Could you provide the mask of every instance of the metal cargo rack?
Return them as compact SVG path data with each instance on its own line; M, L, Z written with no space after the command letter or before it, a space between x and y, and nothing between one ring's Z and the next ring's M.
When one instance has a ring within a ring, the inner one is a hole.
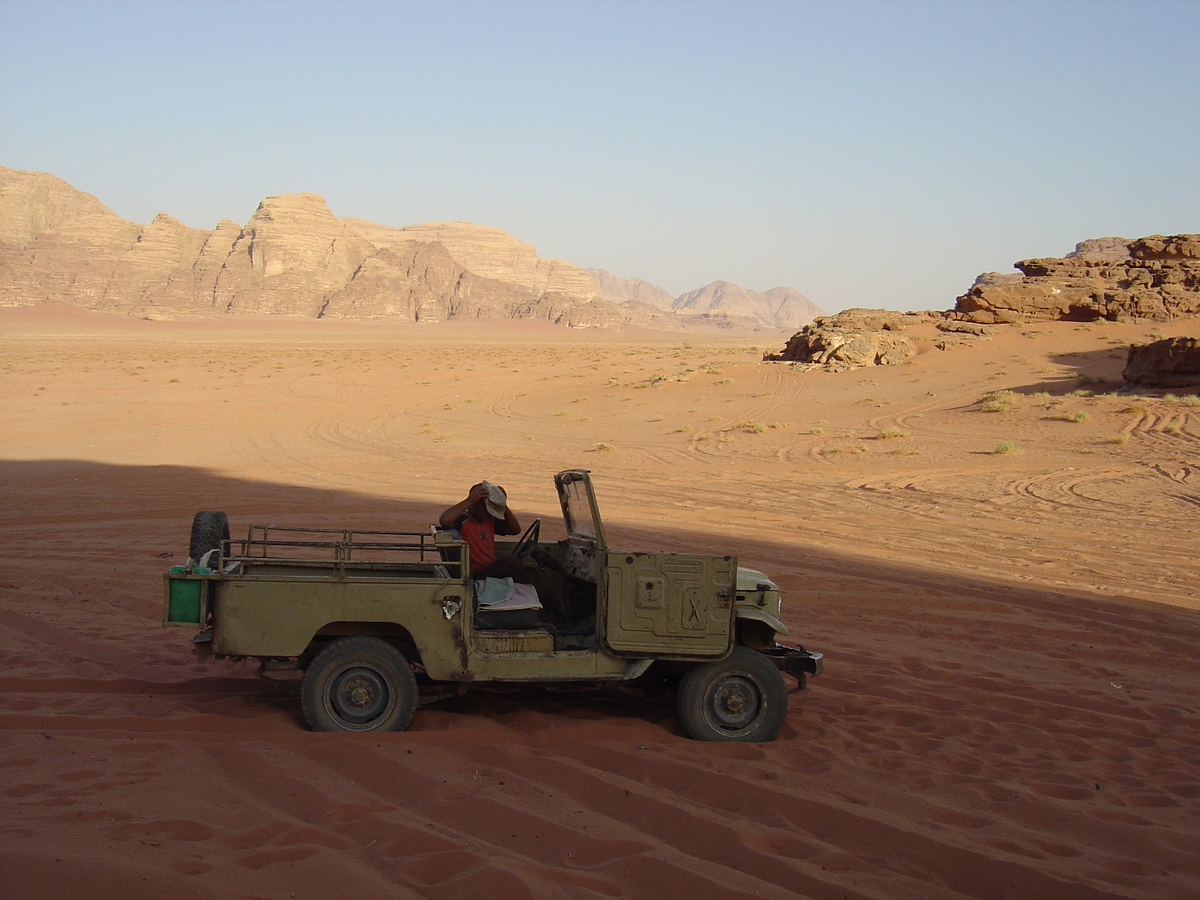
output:
M461 576L461 547L454 540L431 533L264 525L251 525L246 538L229 540L222 548L221 571L231 573L243 563L253 566L272 565L327 567L332 562L336 569L373 570L393 570L404 564L437 564L447 566L452 576Z

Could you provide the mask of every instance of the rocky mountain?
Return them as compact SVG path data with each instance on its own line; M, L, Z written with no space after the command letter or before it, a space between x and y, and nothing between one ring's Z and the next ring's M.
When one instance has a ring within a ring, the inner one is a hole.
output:
M17 306L52 301L109 313L157 318L245 313L435 321L459 318L534 318L574 327L683 329L700 326L752 328L775 324L775 318L759 319L750 311L712 303L698 315L673 313L647 282L618 294L602 289L596 274L567 262L537 257L536 248L498 229L464 222L433 222L398 228L332 214L322 196L308 193L267 196L244 226L223 219L213 230L192 229L162 212L146 225L125 221L94 198L53 175L0 168L0 306Z
M664 310L671 310L676 298L664 289L641 278L627 279L621 278L601 269L588 268L587 272L592 276L597 285L603 299L616 303L638 302L648 304Z
M810 323L818 316L822 315L822 311L797 291L786 287L777 287L761 293L749 290L725 281L717 281L697 290L682 295L673 303L673 309L680 312L699 313L727 312L753 316L763 322L782 328L796 328Z
M954 313L960 318L979 323L1014 322L1059 319L1082 321L1098 320L1127 321L1138 319L1163 320L1200 314L1200 235L1185 234L1168 236L1156 235L1132 240L1110 237L1080 242L1075 251L1062 258L1027 259L1014 264L1021 274L984 273L956 302Z
M746 317L780 328L800 327L812 321L823 312L800 293L790 288L778 287L762 293L755 292L725 281L718 281L674 298L665 290L642 279L622 279L600 269L587 269L599 285L602 298L615 302L645 302L686 315Z

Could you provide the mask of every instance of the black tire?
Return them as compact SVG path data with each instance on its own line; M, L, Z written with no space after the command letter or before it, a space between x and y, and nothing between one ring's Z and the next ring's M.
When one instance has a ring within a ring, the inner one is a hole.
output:
M305 719L312 731L403 731L408 727L418 704L418 689L412 668L400 651L382 639L370 637L345 637L334 641L319 652L308 665L301 683L301 703Z
M192 525L189 548L189 558L198 566L205 554L212 550L221 548L222 542L230 540L230 529L226 514L219 511L202 511L195 514ZM209 561L215 565L217 560L215 555Z
M690 667L682 677L677 694L678 715L688 735L697 740L718 741L764 742L773 740L781 728L787 712L788 695L782 675L773 662L758 652L743 646L736 646L730 656L719 662L699 664Z

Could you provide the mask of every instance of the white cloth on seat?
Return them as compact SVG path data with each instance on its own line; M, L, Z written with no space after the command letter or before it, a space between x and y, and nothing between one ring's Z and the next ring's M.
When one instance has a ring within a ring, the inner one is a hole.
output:
M489 611L537 609L542 607L535 588L531 585L515 583L512 578L488 578L475 581L476 596L480 611Z

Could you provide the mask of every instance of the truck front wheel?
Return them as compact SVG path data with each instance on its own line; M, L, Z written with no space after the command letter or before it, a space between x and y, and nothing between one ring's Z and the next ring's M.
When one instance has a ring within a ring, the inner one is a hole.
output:
M772 741L781 729L787 710L788 695L780 670L761 653L740 645L723 661L695 665L688 669L681 679L677 695L678 714L687 734L695 740L758 742Z
M346 637L334 641L318 653L309 664L301 684L301 704L308 726L315 731L403 731L408 727L418 704L418 687L410 664L394 646L378 638L368 637Z

